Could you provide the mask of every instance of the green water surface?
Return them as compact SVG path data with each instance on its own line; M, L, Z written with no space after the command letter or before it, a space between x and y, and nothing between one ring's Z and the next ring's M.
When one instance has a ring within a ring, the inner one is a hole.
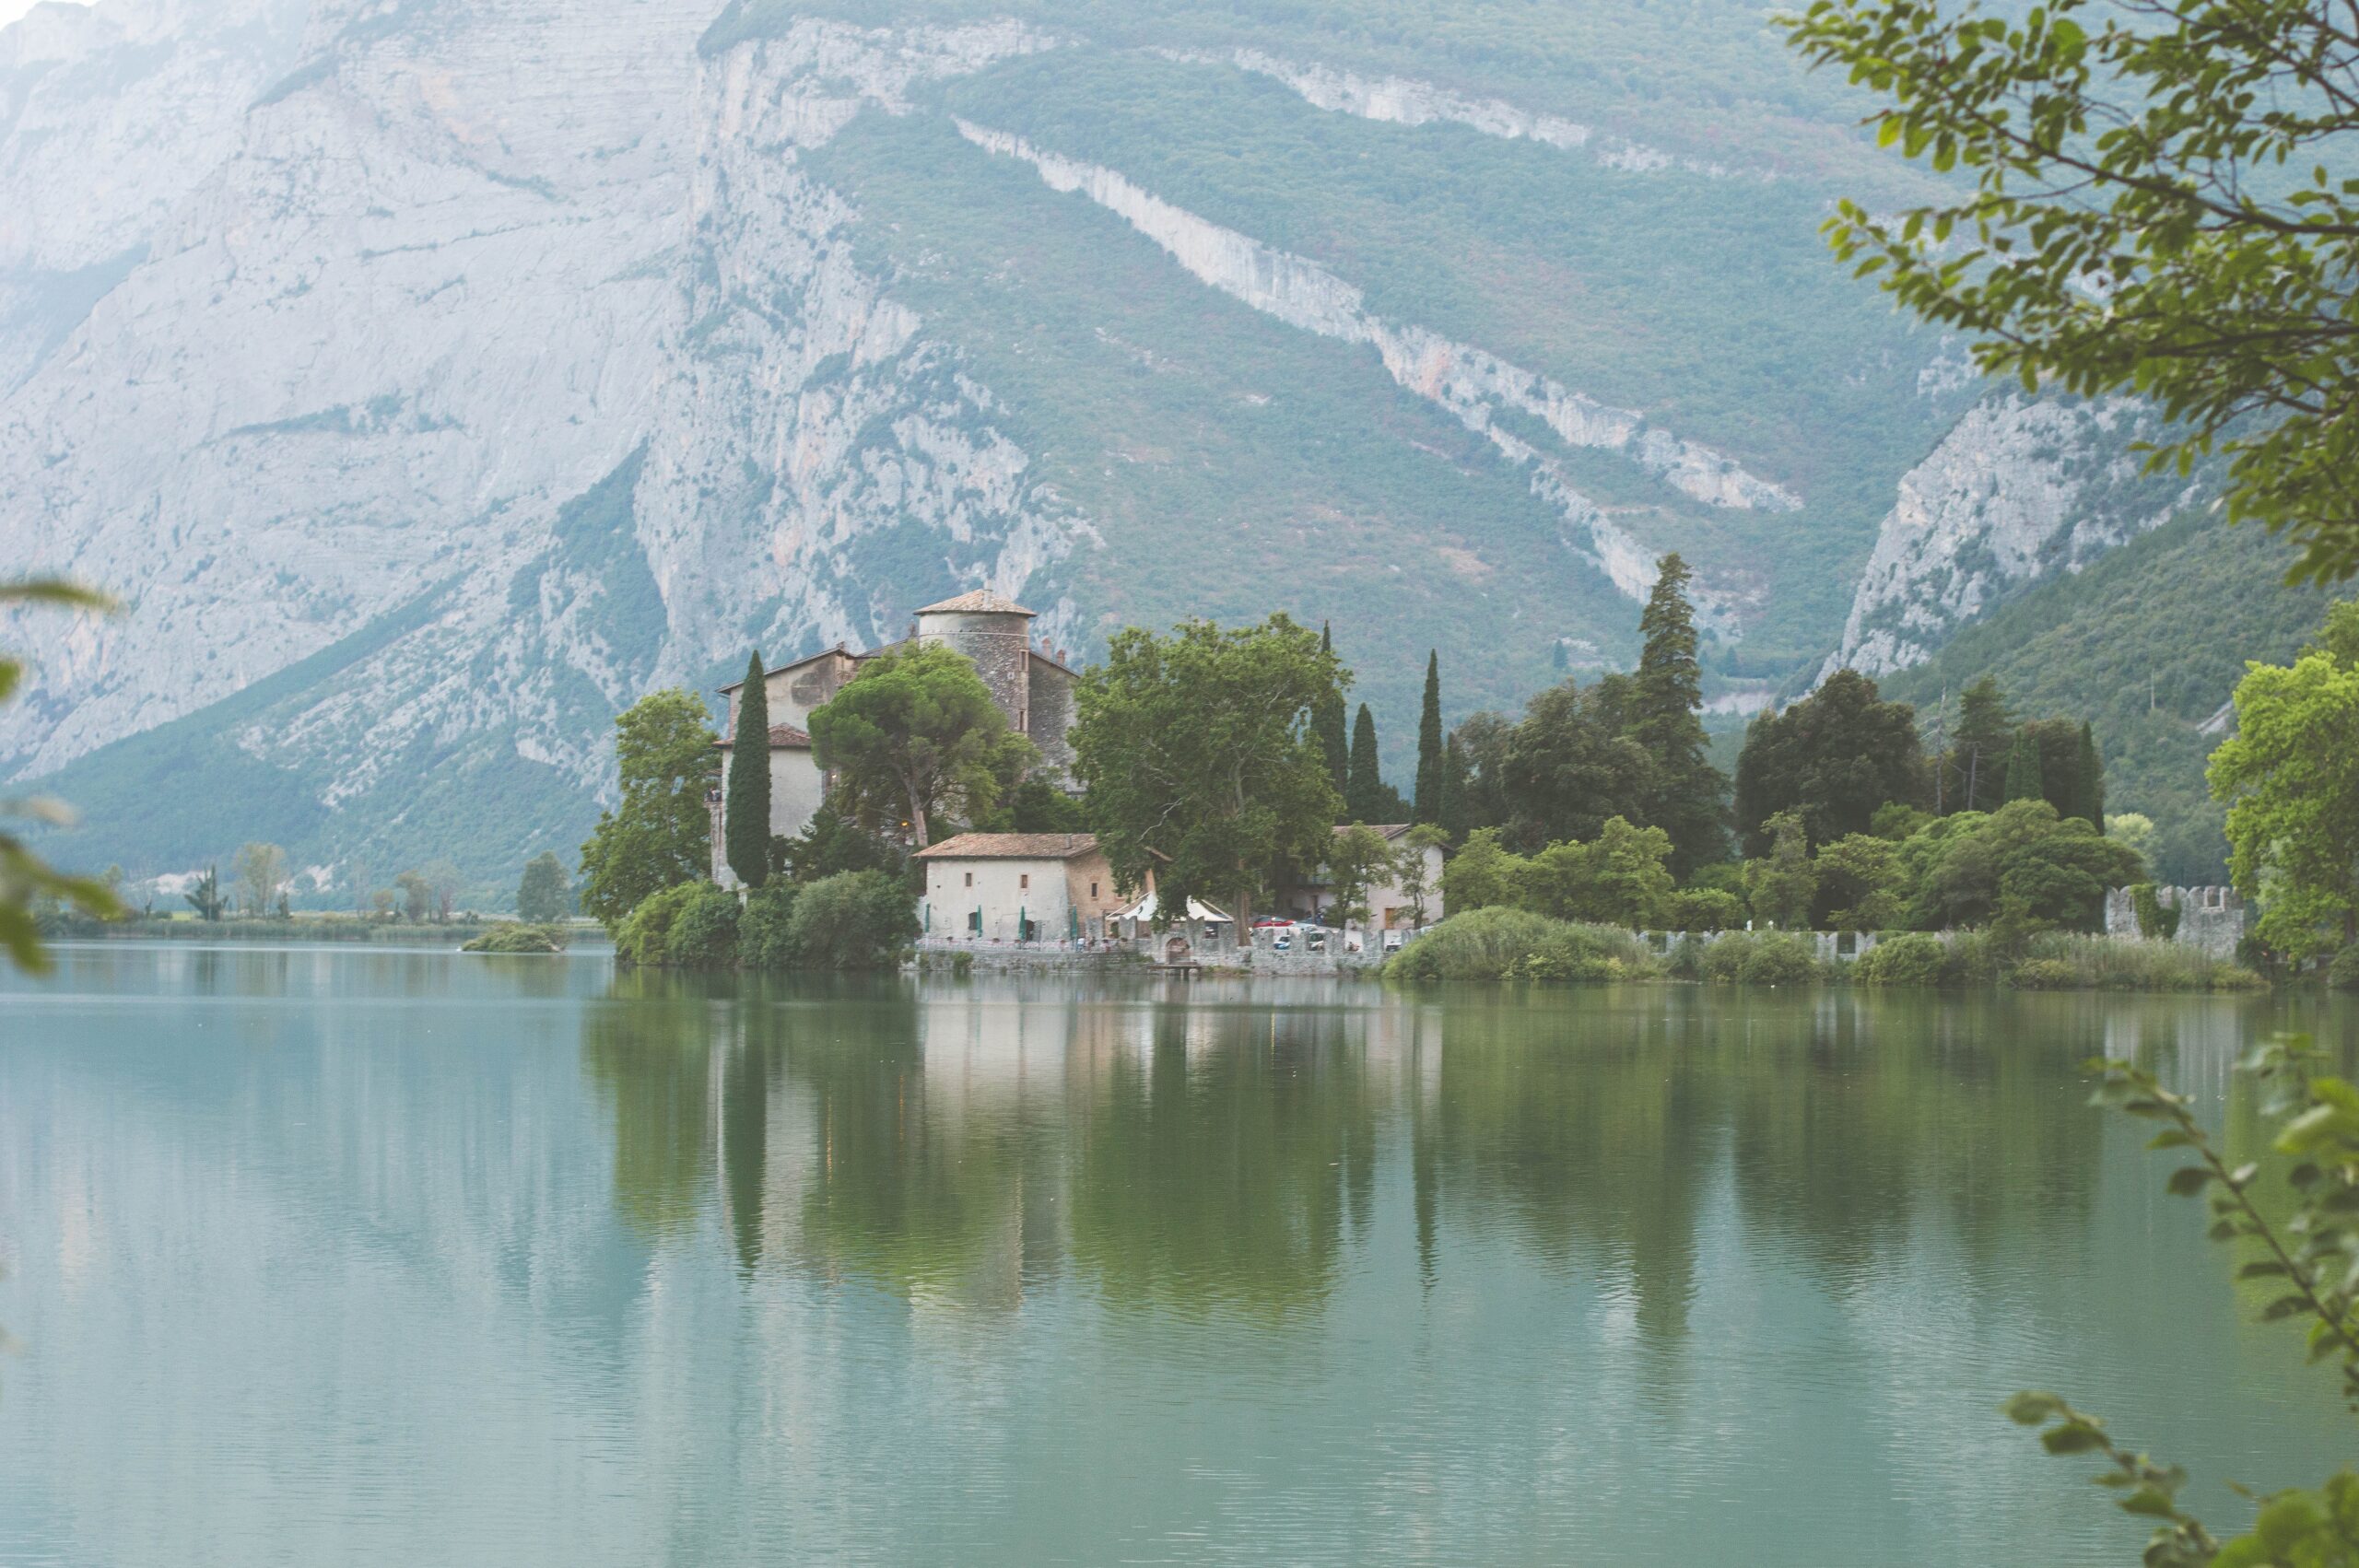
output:
M1320 982L742 980L617 975L604 957L491 960L430 953L103 943L66 948L52 979L0 978L0 1317L23 1345L0 1365L0 1563L14 1565L985 1563L2133 1564L2144 1532L1994 1409L2018 1387L2053 1387L2201 1477L2193 1499L2223 1526L2246 1516L2227 1484L2308 1483L2359 1453L2359 1428L2284 1326L2261 1327L2136 1129L2084 1106L2083 1058L2134 1055L2200 1094L2232 1146L2258 1149L2256 1106L2227 1070L2247 1044L2293 1023L2359 1049L2359 1016L2314 1000L1895 995L1669 987L1422 993Z

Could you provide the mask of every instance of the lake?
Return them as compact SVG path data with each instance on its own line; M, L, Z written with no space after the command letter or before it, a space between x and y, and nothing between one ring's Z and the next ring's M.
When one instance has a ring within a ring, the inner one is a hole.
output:
M2051 1387L2201 1478L2191 1496L2218 1527L2248 1517L2224 1485L2313 1483L2359 1449L2328 1370L2302 1367L2294 1329L2260 1325L2136 1126L2085 1106L2084 1058L2133 1055L2196 1092L2239 1150L2262 1136L2233 1059L2272 1027L2308 1026L2359 1052L2359 1011L2317 1000L1908 996L1668 987L1423 993L1321 981L743 979L617 975L605 956L500 960L420 952L104 943L65 948L51 979L0 978L0 1322L23 1343L0 1363L0 1562L14 1565L985 1563L2133 1564L2145 1532L1994 1407L2017 1387Z

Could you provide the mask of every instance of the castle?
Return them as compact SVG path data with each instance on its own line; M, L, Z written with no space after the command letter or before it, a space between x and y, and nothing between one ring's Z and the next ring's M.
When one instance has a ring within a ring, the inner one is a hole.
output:
M1012 728L1030 739L1043 759L1034 774L1061 783L1070 776L1075 672L1061 651L1034 644L1030 624L1036 614L999 593L980 589L918 610L909 641L944 644L967 656ZM811 713L833 698L863 664L886 649L854 653L840 645L764 674L769 720L770 833L776 837L800 835L826 799L827 781L819 766L805 726ZM710 795L712 875L723 886L735 886L737 879L725 861L725 794L717 790ZM743 681L720 688L728 701L722 737L719 743L722 778L728 778Z

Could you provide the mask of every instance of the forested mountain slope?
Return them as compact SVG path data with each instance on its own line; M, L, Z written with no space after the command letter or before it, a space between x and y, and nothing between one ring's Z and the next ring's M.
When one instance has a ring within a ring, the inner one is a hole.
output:
M607 718L655 684L710 685L757 643L769 660L898 636L917 604L986 584L1041 609L1043 635L1086 656L1113 626L1196 614L1330 618L1395 752L1408 741L1426 648L1440 648L1452 712L1514 704L1563 672L1626 661L1654 556L1677 547L1696 564L1715 669L1792 679L1836 644L1901 482L1979 400L1958 345L1915 328L1826 260L1814 228L1837 194L1899 203L1909 177L1847 129L1859 106L1795 68L1752 7L1705 0L1672 5L887 0L719 7L709 0L111 0L92 11L41 6L0 41L0 571L65 570L124 598L117 619L0 627L41 659L28 698L0 711L0 770L81 799L92 814L73 852L175 870L258 837L286 841L323 890L436 854L501 881L531 852L579 843L608 770Z

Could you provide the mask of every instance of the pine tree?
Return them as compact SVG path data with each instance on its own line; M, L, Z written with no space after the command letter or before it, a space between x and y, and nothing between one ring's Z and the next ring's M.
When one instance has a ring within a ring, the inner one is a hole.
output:
M1724 856L1723 803L1728 781L1708 760L1708 740L1699 717L1701 703L1698 638L1685 591L1693 574L1675 552L1661 558L1658 581L1640 617L1643 649L1636 676L1629 734L1648 755L1653 768L1643 808L1647 825L1662 827L1672 839L1672 869L1682 879Z
M750 887L760 887L768 878L769 860L771 788L765 673L757 651L751 655L744 686L740 689L736 724L727 776L724 812L724 840L727 862L742 883Z
M1378 735L1370 708L1364 703L1359 707L1353 729L1349 756L1348 787L1344 795L1348 819L1371 825L1381 821L1386 804L1378 755Z
M1313 715L1314 732L1326 761L1332 783L1340 802L1349 800L1349 743L1347 735L1345 705L1340 687L1331 689L1316 705ZM1332 630L1322 625L1321 653L1332 653Z
M2005 776L2004 801L2010 802L2021 800L2037 800L2045 797L2038 746L2028 730L2019 730L2007 766Z
M1994 679L1986 675L1967 687L1961 696L1961 712L1952 753L1952 777L1958 784L1957 791L1949 797L1950 811L1990 811L2006 798L2004 772L2015 727L2002 693Z
M1446 772L1445 744L1440 708L1438 650L1430 650L1421 712L1413 821L1417 824L1438 824L1442 818Z
M2094 738L2093 726L2084 720L2082 729L2077 799L2080 809L2077 813L2093 825L2101 835L2104 831L2105 802L2102 758Z

